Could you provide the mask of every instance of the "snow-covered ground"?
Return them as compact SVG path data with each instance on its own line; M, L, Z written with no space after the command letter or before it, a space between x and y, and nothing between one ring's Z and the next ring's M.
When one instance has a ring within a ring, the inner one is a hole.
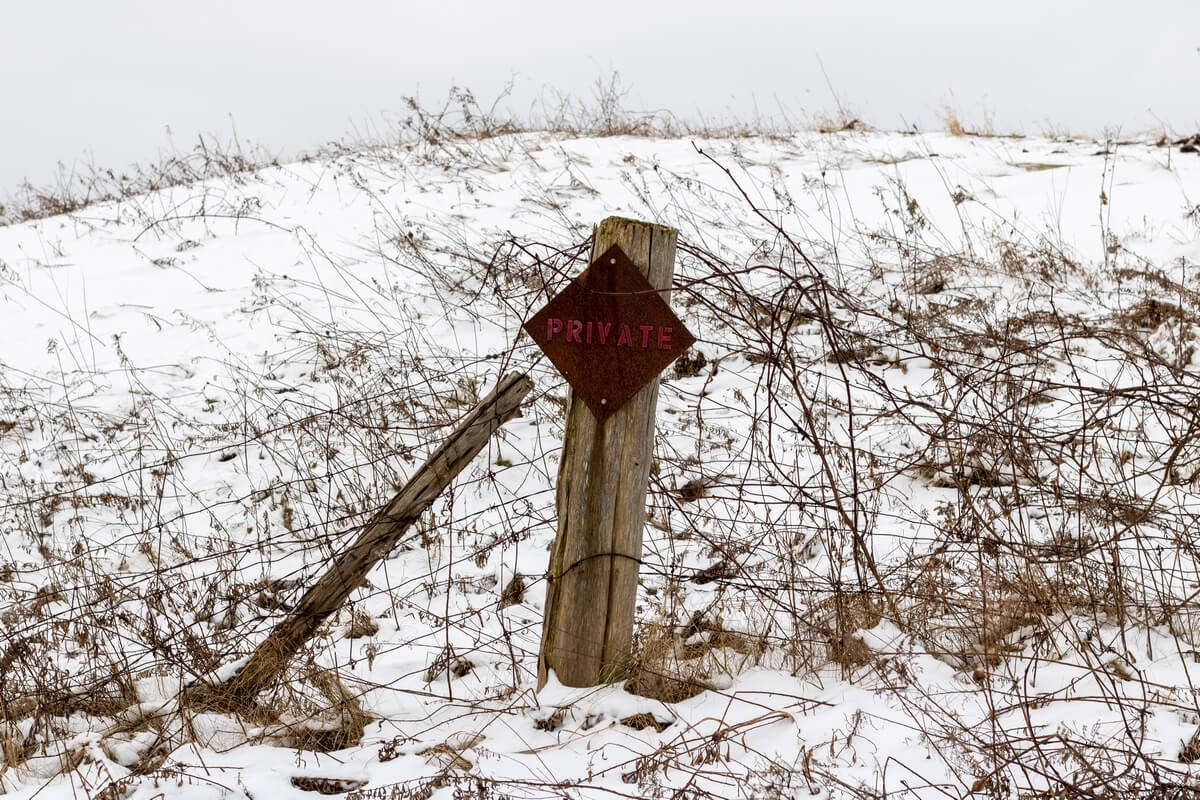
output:
M1157 144L844 131L736 139L574 138L537 132L337 150L293 164L218 177L0 228L0 792L15 798L290 797L349 790L354 797L778 797L1157 796L1193 782L1200 709L1192 677L1200 668L1199 449L1200 155ZM536 660L567 387L519 326L586 263L591 224L616 213L680 228L674 307L698 338L699 359L664 373L637 622L642 697L622 686L536 689ZM180 686L244 658L338 550L503 373L529 371L537 386L523 414L498 435L249 718L172 706ZM703 688L683 700L650 686L659 673Z

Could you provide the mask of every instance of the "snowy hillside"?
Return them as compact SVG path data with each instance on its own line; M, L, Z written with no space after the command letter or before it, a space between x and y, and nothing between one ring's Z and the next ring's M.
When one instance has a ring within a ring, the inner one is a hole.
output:
M533 132L420 140L329 152L294 164L235 170L0 228L0 793L15 798L280 798L350 791L349 797L1187 797L1200 783L1200 613L1200 326L1200 155L1150 141L1103 142L846 131L737 138L576 137ZM663 374L638 606L638 660L627 682L596 689L536 688L537 653L567 386L519 326L587 264L591 225L616 213L680 229L673 307L699 339L691 357ZM509 423L249 716L175 704L183 685L232 669L481 396L510 371L528 371L537 385L522 417Z

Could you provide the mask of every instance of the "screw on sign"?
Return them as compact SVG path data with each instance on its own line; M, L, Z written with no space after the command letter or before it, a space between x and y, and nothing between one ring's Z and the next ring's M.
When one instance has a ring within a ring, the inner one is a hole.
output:
M583 400L599 422L604 420L631 399L637 392L694 343L693 336L619 246L614 244L523 326Z

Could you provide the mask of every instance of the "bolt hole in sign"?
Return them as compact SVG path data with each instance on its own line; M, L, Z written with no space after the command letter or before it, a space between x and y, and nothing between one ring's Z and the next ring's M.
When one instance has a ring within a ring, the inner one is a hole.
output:
M523 326L600 422L614 413L696 341L693 336L618 245L613 245L530 319Z

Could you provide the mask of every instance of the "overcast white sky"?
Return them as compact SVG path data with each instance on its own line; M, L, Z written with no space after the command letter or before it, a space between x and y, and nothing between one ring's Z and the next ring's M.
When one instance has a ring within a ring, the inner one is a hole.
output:
M836 95L855 115L880 128L940 127L942 108L950 104L968 125L992 119L997 129L1035 134L1048 129L1097 134L1114 127L1128 133L1166 126L1178 135L1200 132L1200 0L1072 0L820 2L606 0L581 4L567 0L427 0L423 2L272 0L76 0L0 0L0 202L25 178L40 185L53 179L58 161L117 167L154 158L172 144L187 150L201 131L228 137L233 123L241 136L285 156L402 116L403 98L418 92L427 101L439 100L453 82L489 99L515 76L514 106L520 108L548 89L588 96L596 78L619 72L630 108L667 109L688 118L778 113L781 107L794 117L836 109Z

